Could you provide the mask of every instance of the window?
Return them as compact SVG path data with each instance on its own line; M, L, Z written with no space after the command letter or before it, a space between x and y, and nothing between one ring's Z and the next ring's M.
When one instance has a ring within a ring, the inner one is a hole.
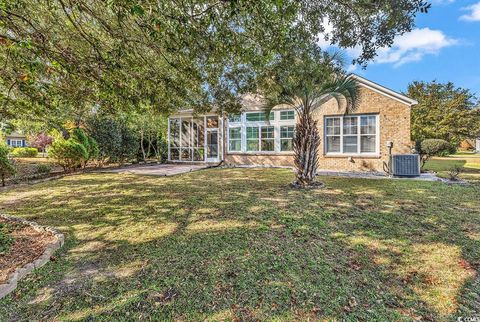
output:
M326 152L329 153L341 153L340 144L341 137L340 132L340 124L341 118L339 117L332 118L334 117L330 118L326 118Z
M360 123L360 132L361 136L360 145L360 153L374 153L376 150L376 116L362 116Z
M23 140L17 139L11 139L10 141L10 145L13 147L22 147L23 145Z
M246 121L250 122L267 121L267 117L265 112L249 112L251 113L246 113ZM274 113L270 111L269 120L274 120Z
M242 151L241 150L241 127L236 127L234 128L229 128L229 151L236 152Z
M325 118L325 152L328 154L374 154L378 153L377 148L378 138L377 127L378 119L377 115L354 115L356 116L330 117Z
M231 123L236 123L241 122L241 114L233 114L228 116L228 121Z
M246 130L246 150L249 151L259 151L259 127L247 127Z
M281 111L280 114L280 120L294 120L295 118L295 111L293 110L290 110L286 111Z
M246 127L247 132L246 139L247 151L275 151L274 128L273 126L263 126L259 127Z
M219 126L218 117L216 116L210 116L206 117L206 127L209 128L218 128Z
M282 111L272 111L267 121L267 116L264 111L244 112L243 114L229 117L228 128L228 152L243 153L270 153L291 152L293 149L293 138L295 126L295 110L284 110Z
M275 150L274 141L274 127L272 126L263 126L265 127L261 127L261 151L273 151Z
M358 132L358 117L344 117L343 122L343 153L358 153L358 140L357 136Z
M283 151L292 151L293 149L294 126L281 126L280 129L280 150Z

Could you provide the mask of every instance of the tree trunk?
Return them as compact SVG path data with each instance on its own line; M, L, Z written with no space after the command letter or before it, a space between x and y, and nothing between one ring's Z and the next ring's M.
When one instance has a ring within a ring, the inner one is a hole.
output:
M144 132L142 128L141 133L140 144L143 158L143 162L146 163L146 155L145 150L143 145L144 141Z
M320 142L320 137L317 126L317 121L313 119L312 114L308 112L304 112L299 114L299 120L295 132L295 136L293 141L294 159L294 163L296 170L296 184L303 186L309 186L314 183L318 165L318 150Z
M3 172L1 175L2 186L4 187L5 185L5 175Z
M147 156L150 156L152 143L152 137L151 133L149 133L148 138L147 154Z

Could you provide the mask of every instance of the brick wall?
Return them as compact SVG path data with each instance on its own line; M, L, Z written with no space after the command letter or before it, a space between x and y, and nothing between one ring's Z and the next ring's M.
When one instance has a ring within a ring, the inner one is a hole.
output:
M273 166L293 166L293 154L271 154L267 155L257 154L225 154L225 163L228 165L250 165Z
M346 171L383 171L383 162L388 162L388 154L387 141L392 141L393 145L392 154L410 153L412 148L410 137L410 107L403 103L365 87L361 87L359 107L351 114L358 114L373 113L379 115L380 141L380 155L377 157L350 157L346 156L338 157L332 157L324 155L324 138L322 137L320 152L319 168ZM331 100L320 110L316 112L315 116L318 121L319 132L323 135L323 130L324 123L323 119L325 115L343 114L344 112L339 110L335 102Z
M375 157L350 157L346 156L334 157L324 155L324 145L323 128L325 115L341 115L345 111L339 110L334 100L327 102L322 108L315 112L315 117L318 121L318 127L322 137L320 152L319 168L324 169L344 171L383 171L383 162L388 162L388 149L386 146L387 141L392 141L393 145L392 154L411 153L410 126L410 107L403 103L365 87L361 87L360 102L357 109L353 114L357 114L374 113L379 115L380 138L380 155ZM289 165L293 165L293 159L292 155L269 155L225 154L225 164L269 165L277 165L282 166Z

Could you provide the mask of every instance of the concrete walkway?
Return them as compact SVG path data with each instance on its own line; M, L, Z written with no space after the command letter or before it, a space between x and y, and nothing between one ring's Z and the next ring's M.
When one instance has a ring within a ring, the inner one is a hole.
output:
M145 175L162 176L170 176L185 173L207 168L207 165L176 164L154 164L150 165L145 165L131 166L127 168L113 169L106 169L102 172L116 173L133 174Z

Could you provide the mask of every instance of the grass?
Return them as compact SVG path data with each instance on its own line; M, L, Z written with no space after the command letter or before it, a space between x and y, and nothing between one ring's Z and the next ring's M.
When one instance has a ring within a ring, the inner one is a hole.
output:
M0 255L5 253L9 251L10 247L13 242L13 238L10 235L9 227L6 224L0 223Z
M464 171L460 174L460 178L471 181L475 181L480 182L480 154L466 153L459 153L459 154L448 156L450 157L437 157L433 158L425 163L424 170L437 172L439 176L444 177L448 177L448 171L452 169L456 165L461 167Z
M284 169L210 169L172 177L156 177L110 174L84 174L29 186L20 186L0 194L1 211L58 228L66 234L66 244L50 263L21 281L17 290L0 302L0 320L175 320L315 320L319 319L354 320L448 320L480 313L480 279L477 274L480 266L480 220L479 185L449 186L441 183L403 180L382 180L323 178L328 188L301 192L287 187L293 178L291 171Z

